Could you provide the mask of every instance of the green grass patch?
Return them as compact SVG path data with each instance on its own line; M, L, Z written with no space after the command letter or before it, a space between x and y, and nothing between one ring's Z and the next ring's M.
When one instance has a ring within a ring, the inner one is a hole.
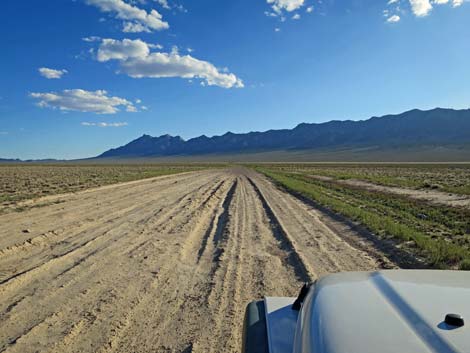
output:
M366 181L380 185L418 189L430 189L460 194L470 195L470 164L464 164L366 164L276 164L266 165L270 170L284 172L288 173L299 172L303 174L309 174L330 177L339 180L356 179Z
M404 243L412 251L425 258L432 267L441 268L465 268L470 260L469 244L470 240L470 215L468 211L443 207L428 206L424 203L407 199L403 197L346 187L333 182L319 181L297 172L291 173L265 168L256 168L260 171L288 190L295 192L337 212L352 220L360 223L382 238L391 237Z

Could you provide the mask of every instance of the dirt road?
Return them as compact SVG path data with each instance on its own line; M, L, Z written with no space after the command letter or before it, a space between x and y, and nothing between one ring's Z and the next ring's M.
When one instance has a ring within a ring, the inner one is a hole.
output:
M239 352L244 308L249 301L267 295L296 296L302 282L326 273L347 270L370 270L382 266L384 262L366 251L367 245L358 238L362 251L351 245L357 236L354 231L334 221L291 196L278 190L264 177L244 169L203 171L144 180L67 196L59 203L0 216L0 352Z

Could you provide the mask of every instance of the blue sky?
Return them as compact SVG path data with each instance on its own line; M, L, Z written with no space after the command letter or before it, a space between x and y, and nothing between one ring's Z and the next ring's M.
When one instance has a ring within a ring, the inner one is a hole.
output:
M301 122L320 122L336 119L361 119L418 108L425 109L436 107L468 108L470 104L470 3L459 0L199 0L58 0L36 1L2 0L0 15L1 42L0 119L0 158L75 158L92 156L127 142L143 134L159 135L167 133L188 138L204 134L209 135L293 127Z

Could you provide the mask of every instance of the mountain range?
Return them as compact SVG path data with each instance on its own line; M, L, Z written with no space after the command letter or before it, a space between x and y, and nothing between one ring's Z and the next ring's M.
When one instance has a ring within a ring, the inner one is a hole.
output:
M178 136L165 135L154 137L145 134L123 146L108 150L95 158L102 159L122 159L182 156L191 156L269 153L277 151L297 153L308 150L310 154L318 152L345 150L422 150L458 146L466 152L470 152L470 109L460 110L436 108L436 109L424 111L416 109L399 114L376 117L360 121L332 121L324 123L301 123L292 129L272 130L261 132L237 133L228 132L223 135L210 137L202 136L186 140Z

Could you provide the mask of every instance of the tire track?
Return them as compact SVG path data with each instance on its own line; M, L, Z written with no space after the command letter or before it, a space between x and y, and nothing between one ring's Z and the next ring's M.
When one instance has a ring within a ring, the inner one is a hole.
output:
M305 282L311 281L317 277L315 273L308 265L307 261L303 258L294 244L291 238L283 227L266 200L262 193L252 179L248 177L248 181L251 185L259 198L271 225L274 237L281 243L283 248L289 253L288 260L289 265L293 267L300 281Z
M164 212L159 219L159 223L163 223L168 221L168 219L172 217L176 214L180 212L181 208L185 206L183 204L189 196L189 195L193 195L193 191L185 194L170 205L169 204L169 209ZM116 226L118 227L123 224L129 221L121 221L113 225L115 226L108 227L103 230L101 228L100 232L102 232L101 236L106 235L106 233L112 231L116 231ZM138 215L138 217L142 217L140 212L141 208L134 210L133 215ZM82 244L75 250L79 250L89 244ZM105 243L100 249L107 246L109 243ZM59 258L59 256L53 256L53 260ZM114 243L117 239L114 238L110 240ZM5 287L0 287L2 291L5 290ZM202 185L207 187L210 183ZM153 203L153 200L147 204L149 205ZM117 217L114 219L119 219L122 217ZM90 240L92 241L98 238L94 238ZM135 224L139 224L138 220ZM198 190L202 188L199 186Z
M204 214L200 215L200 220L206 219L206 221L199 221L188 236L182 246L179 257L180 261L176 263L168 259L170 265L160 270L159 276L151 287L160 289L160 294L158 298L154 296L148 296L139 303L138 307L134 309L131 317L141 319L142 312L150 314L154 323L153 330L159 333L158 337L146 337L136 336L143 341L139 343L141 347L158 347L157 351L165 351L165 344L160 338L172 334L171 324L175 322L183 322L177 318L182 313L188 312L182 308L187 305L187 299L194 287L199 285L198 281L203 281L203 264L197 264L195 256L189 256L188 247L193 247L193 251L198 243L193 240L197 238L203 238L207 232L203 225L216 223L212 221L207 221L208 217L212 219L220 217L220 206L231 202L233 183L229 191L227 187L219 191L225 195L219 198L218 206L214 209L208 208ZM126 350L132 351L136 349L137 343L133 338L140 329L142 323L135 323L131 318L110 344L110 348L103 351L110 352L114 351L118 347L126 346ZM190 344L184 341L185 335L180 335L178 344ZM188 327L192 323L186 322L184 326ZM145 319L143 325L147 326ZM197 321L192 324L199 324ZM224 184L228 185L229 181Z
M181 187L177 182L184 182L189 181L188 187L196 180L197 172L193 175L175 175L176 180L167 180L168 176L154 179L141 180L137 182L132 182L130 186L119 184L113 187L109 186L102 187L84 194L71 194L69 200L65 199L64 203L47 207L28 210L29 217L24 217L24 213L14 213L1 216L6 222L17 225L18 236L14 238L11 237L11 229L7 228L0 229L0 247L2 250L29 242L33 242L35 237L43 237L48 233L53 232L49 229L50 225L42 221L47 220L54 219L55 228L66 228L74 227L79 224L84 220L90 223L95 219L99 219L104 223L105 217L109 211L109 203L113 201L115 208L127 207L129 198L135 199L136 203L140 200L145 200L148 196L148 191L149 185L158 188L167 193ZM32 219L39 229L33 229L31 234L27 233L22 233L20 229L27 229L32 223ZM72 216L79 212L82 216L78 219ZM16 242L7 246L9 240L13 240ZM42 229L39 227L43 224L48 228ZM103 194L102 189L108 191ZM100 207L103 205L107 207ZM18 244L19 241L23 242Z
M193 352L239 352L240 346L245 305L253 299L272 294L275 287L285 295L289 295L297 291L301 284L297 277L295 268L286 263L285 259L289 256L281 243L274 235L269 218L263 210L261 202L253 188L245 176L241 174L238 178L238 186L232 203L229 208L229 220L224 226L221 239L213 250L214 260L212 265L215 271L211 275L212 286L208 294L207 303L210 320L208 331L200 333L202 337L192 343ZM265 275L270 272L269 276Z
M335 233L335 228L330 227L328 223L334 223L330 216L305 204L291 195L278 189L262 175L249 171L250 177L255 183L279 222L289 237L297 252L314 277L341 271L362 271L382 268L385 264L382 253L381 259L376 256L377 250L371 248L369 252L356 248L343 239L345 235ZM342 230L350 237L354 237L360 241L365 241L363 235L356 231L343 227Z
M169 214L174 214L181 213L181 206L180 202L176 202L174 207L170 208L170 211L167 212L167 216L171 215ZM113 242L116 247L116 240L118 239L113 239L112 244ZM20 335L14 339L15 343L20 336L21 338L21 335ZM192 193L188 193L188 195L194 196L194 194ZM123 237L124 239L127 234L123 234L122 239ZM62 271L62 274L69 272L67 271ZM33 295L37 292L36 291L32 291L34 292L30 294ZM97 250L96 252L95 250L93 255L97 256L96 255ZM52 280L55 280L59 277L57 276ZM17 307L17 303L12 307ZM167 220L172 217L167 217L166 222ZM72 267L76 267L74 264ZM71 268L67 269L65 270L70 270ZM10 312L12 308L10 308L9 312ZM32 322L32 323L34 327L34 322ZM27 330L28 333L31 330ZM101 250L103 249L98 249Z
M90 229L85 229L78 233L60 240L59 245L70 245L64 248L51 251L49 247L39 249L44 250L49 254L44 258L36 253L32 256L38 256L42 261L38 264L25 269L6 278L0 279L0 285L6 284L15 279L38 269L51 263L51 261L62 260L67 256L86 247L95 241L105 237L111 232L116 230L116 228L127 224L129 215L139 214L145 210L150 206L154 204L155 200L151 200L141 204L135 203L128 207L118 210L118 214L104 221L107 227L103 228L98 228L90 233ZM177 199L174 205L178 206L186 198L193 193L206 186L212 183L210 181L194 191L189 192ZM144 224L156 214L151 213L136 223ZM79 238L79 242L75 243L70 242L75 238ZM9 256L15 256L15 251L14 253Z

